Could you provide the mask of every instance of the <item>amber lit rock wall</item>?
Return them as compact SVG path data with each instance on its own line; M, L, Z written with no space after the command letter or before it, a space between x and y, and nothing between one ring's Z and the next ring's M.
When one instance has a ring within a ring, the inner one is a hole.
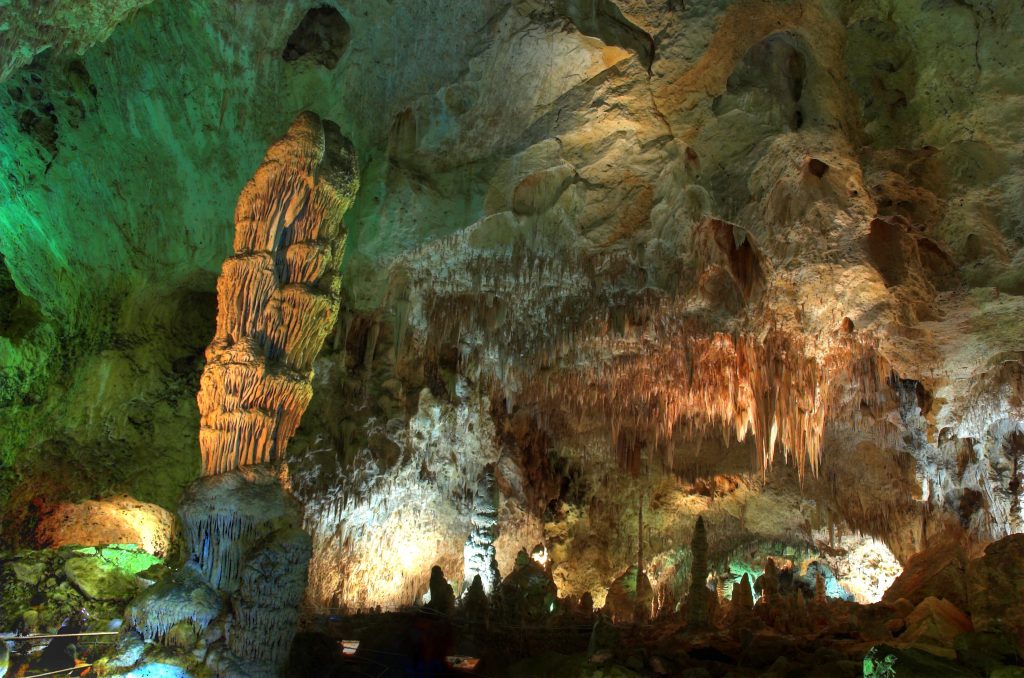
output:
M315 114L301 113L281 140L269 149L262 165L243 191L235 211L235 254L225 261L218 283L217 330L209 349L197 399L201 416L199 438L205 476L281 459L311 398L311 365L335 323L340 296L339 268L346 237L340 221L359 187L354 156L334 123L322 123Z

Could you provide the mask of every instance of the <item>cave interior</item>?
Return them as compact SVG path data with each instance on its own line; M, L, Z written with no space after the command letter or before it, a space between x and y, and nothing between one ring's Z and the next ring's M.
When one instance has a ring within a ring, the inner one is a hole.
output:
M161 678L389 676L600 677L707 676L1024 677L1024 12L1018 0L0 0L0 675Z

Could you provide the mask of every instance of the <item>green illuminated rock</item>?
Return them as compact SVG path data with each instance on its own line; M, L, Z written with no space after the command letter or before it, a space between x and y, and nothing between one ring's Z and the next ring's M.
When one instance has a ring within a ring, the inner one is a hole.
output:
M134 580L131 576L117 568L107 566L104 562L97 558L78 557L67 560L63 569L69 581L87 597L94 600L103 600L107 601L128 598L137 588Z
M25 632L55 632L64 624L81 616L80 622L96 630L107 630L103 627L108 621L121 618L126 603L153 580L163 568L162 561L132 545L110 545L98 548L65 548L0 553L0 628Z
M965 667L959 665L954 662L915 648L897 648L886 645L877 645L868 652L863 661L863 677L868 678L934 678L938 676L957 678L977 675Z

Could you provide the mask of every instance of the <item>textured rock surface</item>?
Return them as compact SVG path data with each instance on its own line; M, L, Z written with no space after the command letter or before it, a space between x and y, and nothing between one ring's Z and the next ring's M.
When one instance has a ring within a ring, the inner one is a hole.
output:
M41 519L36 529L36 538L38 542L50 547L59 547L68 545L95 546L110 544L134 544L149 553L162 558L168 555L175 533L175 522L172 514L160 506L137 501L126 495L102 500L88 500L74 504L66 503L58 505Z
M189 487L179 509L186 545L186 563L132 601L125 618L141 639L156 643L137 655L129 668L141 670L154 661L174 659L172 663L190 671L209 671L229 675L276 675L287 658L298 623L298 606L305 592L312 540L301 528L301 507L281 486L276 475L264 465L201 478Z
M158 577L160 560L135 546L112 545L101 548L64 547L59 549L25 550L0 555L0 629L6 632L35 633L56 633L65 625L93 630L104 630L107 623L120 618L127 602L152 581L149 576Z
M48 0L44 2L27 2L23 0L7 0L3 5L5 21L0 29L0 84L21 67L31 62L38 53L50 48L72 51L81 54L94 44L105 40L121 21L152 0L109 0L83 3L64 0Z
M643 548L656 598L678 596L688 574L692 520L707 515L711 569L762 562L764 552L812 548L841 566L843 535L860 531L882 540L901 561L930 545L966 536L966 550L1021 529L1022 239L1022 16L1013 2L895 3L880 0L517 2L378 1L327 4L330 30L308 32L311 1L231 4L155 0L82 55L51 50L9 76L0 93L0 235L2 464L14 524L31 523L30 498L44 493L61 502L89 496L97 485L169 506L198 470L193 435L199 416L192 398L211 324L215 270L231 251L230 208L270 140L302 109L336 121L361 157L362 190L349 211L345 302L327 349L314 365L316 391L287 459L314 539L311 602L354 607L407 602L424 593L431 563L461 574L482 470L495 465L498 568L506 575L519 548L546 541L560 592L599 600ZM636 512L643 501L647 534L637 534ZM65 38L30 38L30 51Z
M1020 565L1024 556L1024 535L1016 534L989 545L983 556L970 562L967 567L967 591L969 608L977 628L1004 632L1020 646L1024 646L1024 579Z
M358 188L355 163L348 143L332 123L323 123L315 114L301 113L285 135L269 149L262 165L243 191L235 213L234 255L225 261L218 283L217 329L209 349L198 396L200 419L199 439L205 475L222 473L248 465L267 463L282 458L311 397L312 363L336 320L340 291L339 269L346 236L340 223Z

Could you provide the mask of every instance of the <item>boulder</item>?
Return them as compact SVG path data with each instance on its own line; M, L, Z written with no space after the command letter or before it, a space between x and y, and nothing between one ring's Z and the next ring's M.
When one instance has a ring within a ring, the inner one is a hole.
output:
M967 554L961 546L942 543L924 550L912 556L908 561L902 572L883 595L883 602L893 602L903 597L916 606L928 597L945 598L961 609L967 609L967 597L964 585L964 575L968 561Z
M135 578L120 570L107 566L101 559L85 556L68 559L65 563L64 570L69 581L89 599L107 601L127 598L133 595L138 587Z
M899 636L900 641L946 647L952 647L957 636L973 630L971 622L967 615L949 601L929 596L917 606L906 619L906 630Z
M44 574L46 568L44 563L38 562L14 561L11 565L11 569L16 579L22 583L31 586L37 585Z
M175 532L175 523L173 514L158 505L139 501L126 495L100 500L88 500L77 503L62 503L41 518L35 532L36 540L41 544L52 547L71 545L80 546L101 546L111 544L133 544L153 555L163 558L169 553Z

